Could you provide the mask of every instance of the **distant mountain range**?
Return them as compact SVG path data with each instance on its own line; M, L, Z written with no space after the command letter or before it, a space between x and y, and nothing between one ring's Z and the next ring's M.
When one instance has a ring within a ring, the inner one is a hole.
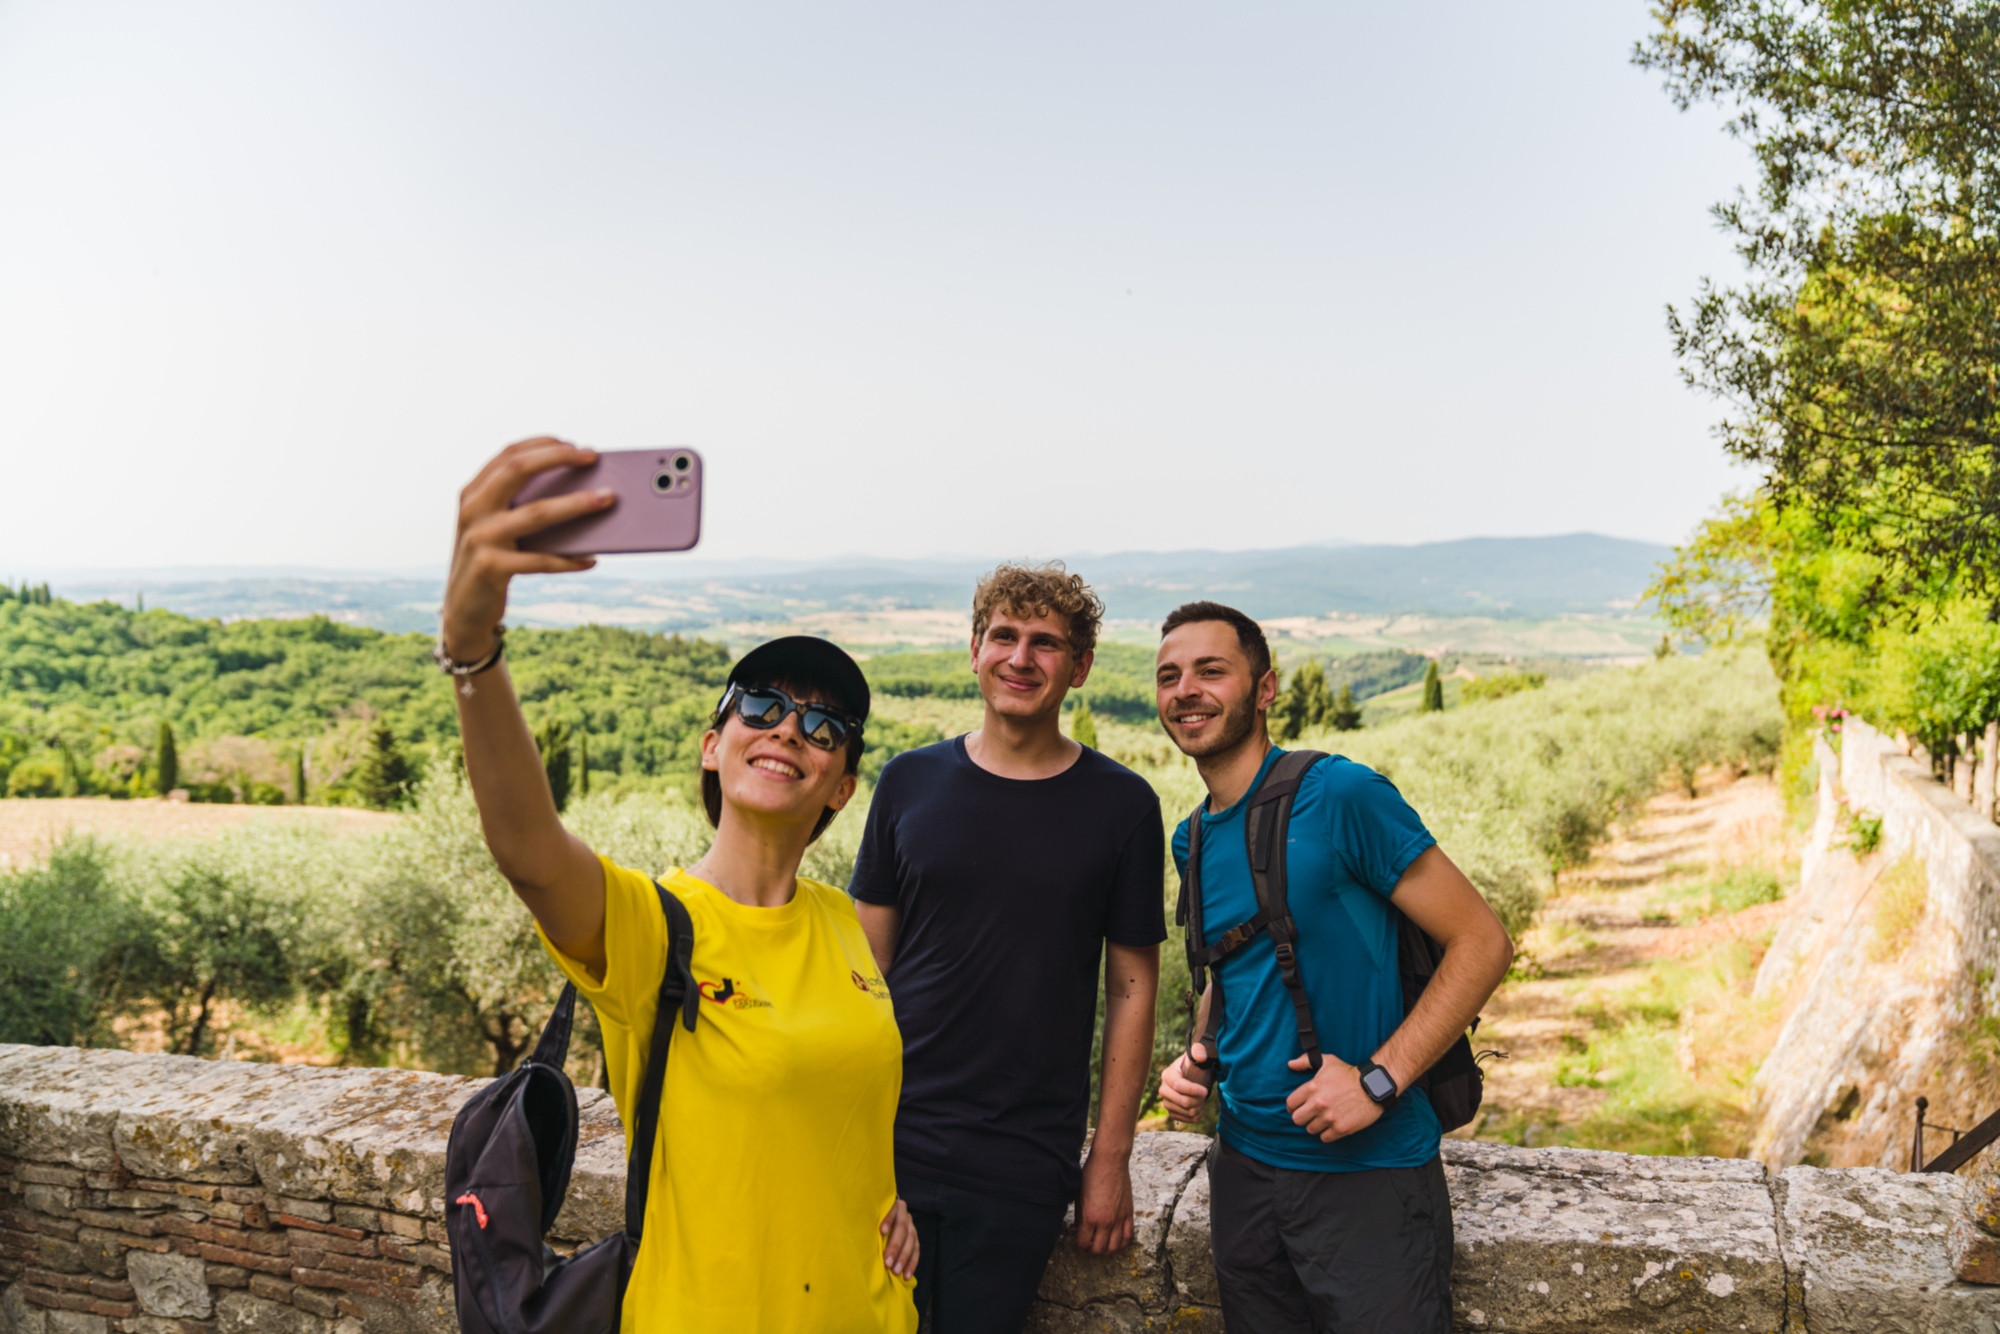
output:
M1620 616L1633 612L1655 566L1670 549L1653 544L1582 533L1541 538L1480 538L1412 545L1320 545L1256 551L1125 552L1074 557L1067 563L1094 583L1115 620L1155 620L1180 602L1205 596L1232 603L1263 620L1334 613L1543 619L1575 615ZM612 559L588 575L541 578L517 586L512 620L557 625L597 620L664 630L697 630L745 622L790 621L815 612L963 611L974 579L994 562L959 559L916 561L847 557L818 562L724 561L647 557ZM442 573L408 570L373 573L273 568L29 572L67 599L148 603L204 618L316 615L393 630L428 630L435 627Z

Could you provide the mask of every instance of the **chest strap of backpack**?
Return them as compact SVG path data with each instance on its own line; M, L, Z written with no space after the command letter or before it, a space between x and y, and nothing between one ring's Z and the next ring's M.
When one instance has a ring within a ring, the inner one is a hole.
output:
M1222 1012L1223 989L1219 964L1262 933L1272 937L1280 977L1294 1008L1301 1050L1314 1072L1321 1067L1323 1056L1297 960L1297 926L1289 911L1285 859L1291 808L1304 774L1326 754L1302 749L1284 753L1265 771L1264 780L1245 801L1244 834L1257 909L1250 919L1227 931L1210 945L1205 943L1199 878L1202 810L1199 805L1190 817L1188 858L1175 920L1184 927L1191 987L1189 1048L1198 1040L1208 1055L1201 1067L1214 1069ZM1207 1023L1199 1040L1192 1032L1201 994L1211 973L1214 983Z

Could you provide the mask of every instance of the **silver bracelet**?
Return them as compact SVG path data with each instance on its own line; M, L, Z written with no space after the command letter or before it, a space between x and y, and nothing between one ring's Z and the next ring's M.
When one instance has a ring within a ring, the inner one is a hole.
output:
M494 645L488 654L470 663L462 662L451 657L441 633L432 651L432 657L439 669L449 675L460 678L467 678L490 669L501 659L504 648L504 627L496 627L494 631ZM468 680L464 688L469 695L472 687Z

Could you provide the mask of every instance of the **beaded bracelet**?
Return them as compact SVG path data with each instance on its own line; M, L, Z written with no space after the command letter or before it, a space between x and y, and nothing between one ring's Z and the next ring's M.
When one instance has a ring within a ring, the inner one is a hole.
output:
M504 627L497 627L494 632L495 643L488 654L470 663L461 662L451 657L441 634L432 651L432 657L439 669L449 675L461 679L460 692L469 698L474 692L474 688L469 678L490 669L501 659L504 648Z

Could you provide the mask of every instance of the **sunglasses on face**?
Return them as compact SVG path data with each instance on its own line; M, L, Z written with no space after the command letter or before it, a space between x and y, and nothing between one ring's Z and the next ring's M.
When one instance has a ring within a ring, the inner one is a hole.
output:
M822 704L798 702L784 691L774 687L746 688L731 684L718 711L727 714L733 706L736 717L747 726L757 730L775 730L791 713L799 714L801 734L808 743L828 752L838 751L847 744L850 735L860 731L862 723Z

